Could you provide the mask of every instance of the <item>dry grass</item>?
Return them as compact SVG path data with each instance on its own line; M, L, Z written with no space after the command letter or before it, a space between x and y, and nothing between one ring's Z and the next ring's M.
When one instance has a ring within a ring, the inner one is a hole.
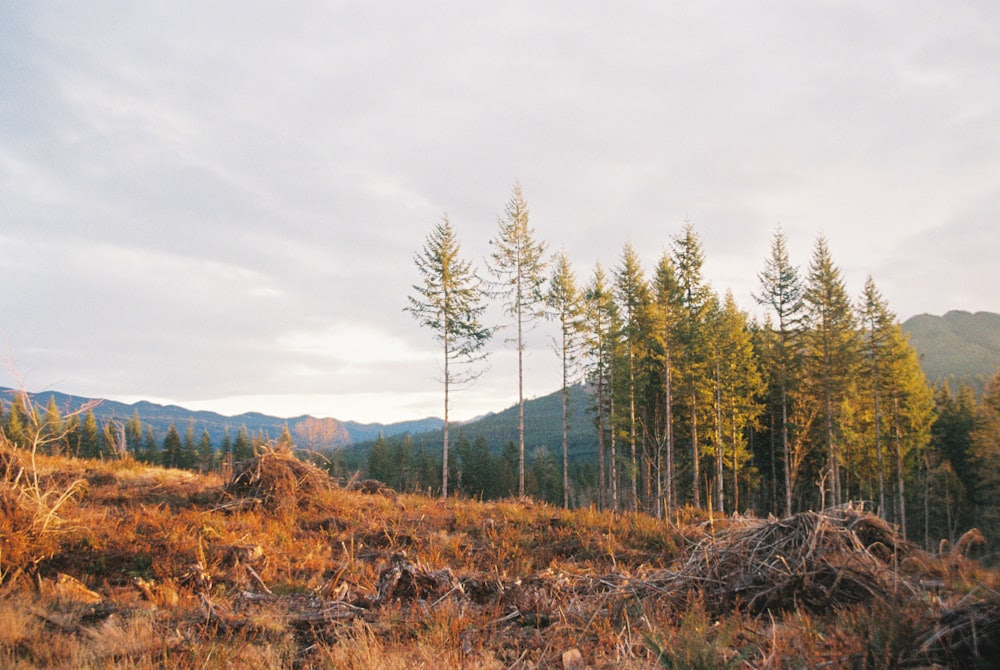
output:
M926 555L900 541L891 527L864 513L847 509L780 520L731 519L708 522L692 511L681 529L642 515L615 515L590 509L569 512L530 501L443 501L371 487L343 488L289 454L263 454L225 482L215 475L204 476L124 462L81 461L0 450L0 667L285 667L314 668L563 667L564 653L592 667L892 667L903 663L975 662L996 641L995 574L961 556Z

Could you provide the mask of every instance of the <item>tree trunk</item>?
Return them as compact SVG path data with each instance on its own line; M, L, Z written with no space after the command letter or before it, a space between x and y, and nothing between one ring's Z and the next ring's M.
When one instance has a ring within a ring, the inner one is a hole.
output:
M904 540L906 539L906 523L903 463L901 449L901 439L899 423L899 407L898 396L894 396L894 434L896 466L899 512L899 518L900 532Z
M445 353L444 362L444 413L443 436L442 469L442 498L448 498L448 463L449 441L449 341L447 329L445 329L444 338L444 349Z
M568 464L568 424L567 420L568 404L567 369L567 357L566 352L567 340L565 328L563 328L562 361L562 450L563 472L563 504L565 509L569 509L569 487Z

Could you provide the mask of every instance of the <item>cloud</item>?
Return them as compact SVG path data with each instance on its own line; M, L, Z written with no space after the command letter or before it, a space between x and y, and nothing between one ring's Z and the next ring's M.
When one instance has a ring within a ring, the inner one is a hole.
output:
M648 2L615 7L574 3L299 5L292 8L253 3L180 3L158 5L6 3L0 10L0 177L3 334L15 359L43 384L64 382L70 392L143 394L182 400L300 398L410 392L431 412L439 404L422 396L438 374L432 340L401 310L415 277L411 257L444 211L449 213L468 257L480 266L515 178L523 184L537 234L554 249L565 247L583 281L597 260L611 270L628 240L650 270L688 217L704 240L707 278L720 293L730 288L746 308L777 224L787 233L793 262L805 268L816 236L824 232L854 294L870 272L900 314L956 308L995 309L996 268L984 254L997 202L993 175L1000 173L1000 96L993 81L1000 66L1000 10L989 4L911 3L904 9L861 2L676 5ZM490 370L460 403L501 406L512 398L510 354L499 336ZM533 392L556 388L545 325L531 342ZM415 405L392 401L393 411L410 411ZM945 280L929 279L942 264Z

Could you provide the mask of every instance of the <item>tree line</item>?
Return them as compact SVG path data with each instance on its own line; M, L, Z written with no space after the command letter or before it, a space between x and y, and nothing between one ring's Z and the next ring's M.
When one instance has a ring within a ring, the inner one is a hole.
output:
M592 488L571 480L564 437L559 492L563 505L588 501L605 508L672 515L682 506L714 510L785 514L861 500L870 501L878 514L911 530L931 525L941 498L956 497L939 471L947 462L967 488L972 471L961 472L968 455L986 448L970 442L961 450L945 446L954 430L945 428L950 391L931 389L897 318L870 276L853 301L824 237L817 238L805 272L791 262L782 230L776 230L753 297L767 312L761 321L740 310L730 291L720 295L703 276L704 252L695 227L686 222L650 273L644 269L633 246L625 244L615 266L607 271L598 263L581 285L565 252L548 257L529 224L527 203L518 185L498 222L485 275L462 257L457 236L447 216L433 228L416 260L420 276L407 309L444 344L445 427L439 492L448 495L448 418L449 386L458 380L448 371L459 363L474 368L496 327L482 324L484 305L501 300L518 354L519 407L523 407L523 324L542 317L557 322L564 391L582 377L592 398L592 421L599 446ZM526 494L523 412L519 427L517 495ZM963 390L967 412L980 416L986 409L972 409ZM951 525L961 520L956 503Z
M131 457L143 463L206 472L220 469L224 464L249 460L264 446L292 446L293 440L287 426L276 443L263 432L251 434L244 425L231 437L227 429L217 445L206 428L196 435L194 419L190 420L182 433L172 422L161 439L156 437L152 426L141 421L137 410L130 419L120 420L116 419L98 420L91 406L79 411L61 413L54 399L50 398L45 410L41 411L31 402L26 393L16 393L8 402L0 401L0 428L9 442L23 448L36 448L47 454L100 459Z

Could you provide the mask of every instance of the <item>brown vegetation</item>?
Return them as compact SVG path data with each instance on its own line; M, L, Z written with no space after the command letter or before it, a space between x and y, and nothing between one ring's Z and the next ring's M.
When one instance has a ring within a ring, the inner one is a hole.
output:
M289 453L267 453L236 469L231 479L138 465L130 461L82 461L3 449L0 460L0 667L498 667L868 667L939 664L969 667L996 652L1000 612L996 575L961 555L936 557L908 545L884 521L849 507L779 519L698 519L680 529L643 515L618 515L586 509L569 512L530 501L443 501L370 487L342 487Z

